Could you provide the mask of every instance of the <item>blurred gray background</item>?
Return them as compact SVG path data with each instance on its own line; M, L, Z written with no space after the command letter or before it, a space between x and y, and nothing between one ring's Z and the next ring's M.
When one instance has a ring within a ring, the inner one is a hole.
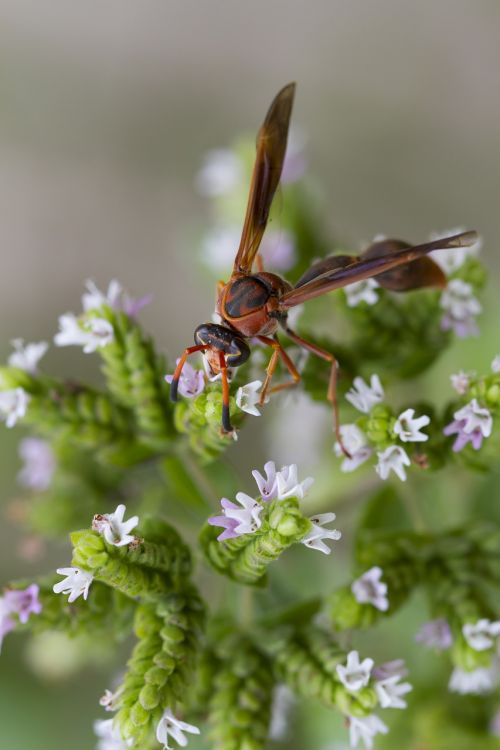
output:
M263 1L237 2L218 0L88 0L84 3L53 0L0 0L0 349L5 359L11 338L48 339L56 332L58 314L79 308L84 279L92 277L103 287L115 276L134 294L154 293L154 302L141 317L160 345L173 358L191 339L195 325L210 315L214 293L196 264L193 239L207 220L207 205L196 193L192 181L206 149L227 145L242 131L255 132L274 93L290 79L299 82L293 121L307 133L311 171L324 188L337 238L355 250L379 231L421 242L431 231L462 225L482 231L488 265L498 269L500 174L500 4L495 0L370 0ZM15 646L9 643L0 663L2 746L25 750L71 746L72 750L91 747L91 737L71 728L86 725L97 694L86 682L74 693L60 686L48 690L23 672ZM1 500L12 496L17 465L14 436L1 429ZM96 363L72 351L50 352L46 369L81 376L92 373ZM2 583L18 573L21 564L14 558L15 536L4 521L0 555ZM21 720L28 703L31 722Z

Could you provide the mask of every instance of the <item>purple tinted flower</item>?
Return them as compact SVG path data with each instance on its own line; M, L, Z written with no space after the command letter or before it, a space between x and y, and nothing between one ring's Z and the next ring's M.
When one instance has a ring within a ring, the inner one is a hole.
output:
M215 526L224 528L225 529L217 538L218 541L223 541L226 539L235 538L239 535L234 531L240 522L236 519L227 517L226 515L222 515L218 516L214 516L207 519L208 524ZM237 510L238 506L225 498L221 499L221 505L224 511L228 509Z
M122 303L122 309L125 314L132 318L135 318L141 310L152 302L153 298L153 294L148 294L136 299L129 296L128 294L124 293Z
M451 629L446 619L439 618L434 620L424 623L415 636L415 640L429 648L433 648L439 650L446 650L451 647L453 641Z
M454 420L453 422L446 426L443 430L444 435L450 436L456 433L457 437L452 448L454 452L459 452L470 442L475 450L480 450L484 436L479 428L477 428L469 433L465 433L464 428L466 425L466 420Z
M273 461L268 461L264 466L264 470L266 475L265 477L257 470L253 470L252 474L256 482L263 501L268 501L277 497L277 474L275 464Z
M38 438L26 438L21 441L19 448L19 454L24 463L24 465L18 475L18 480L21 485L30 489L43 491L47 489L50 485L56 464L53 452L48 442Z
M38 598L39 592L39 585L33 584L24 590L10 590L6 591L3 598L6 605L10 612L17 614L21 623L26 624L31 614L39 614L43 608Z
M181 375L179 379L178 391L181 396L188 398L194 398L203 392L205 385L205 378L203 370L195 370L187 361L184 365ZM164 377L167 383L171 384L173 379L173 374L169 374ZM178 358L175 363L178 364L180 360Z

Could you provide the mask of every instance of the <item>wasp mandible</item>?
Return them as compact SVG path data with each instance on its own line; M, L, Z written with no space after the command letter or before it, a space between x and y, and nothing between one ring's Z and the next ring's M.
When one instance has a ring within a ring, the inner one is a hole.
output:
M332 353L302 338L289 327L287 320L290 309L309 300L358 281L375 276L381 287L400 292L425 287L446 287L446 277L438 265L426 255L433 250L469 246L477 242L477 233L470 231L416 246L399 240L374 241L360 256L333 255L315 262L294 285L274 273L265 271L258 250L268 221L271 205L280 180L286 149L289 126L295 92L295 83L290 83L279 92L272 103L257 136L256 157L242 233L229 282L219 284L216 309L221 320L220 324L202 323L194 332L195 345L185 349L174 372L170 393L172 401L176 401L180 375L188 356L196 352L203 352L213 375L221 375L223 396L222 417L222 431L230 434L233 430L230 418L228 368L235 368L246 362L250 355L249 339L255 338L273 350L270 358L260 396L260 405L264 404L267 394L297 385L301 376L278 339L277 332L279 326L294 343L329 363L331 367L327 395L333 406L336 435L341 446L336 392L337 380L337 361ZM290 380L271 387L272 378L280 359L291 376Z

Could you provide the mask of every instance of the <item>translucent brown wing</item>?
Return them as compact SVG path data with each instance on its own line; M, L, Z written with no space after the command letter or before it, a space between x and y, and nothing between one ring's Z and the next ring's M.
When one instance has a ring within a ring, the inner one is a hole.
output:
M295 83L290 83L279 92L272 103L257 136L257 153L252 178L248 203L240 244L234 263L234 272L250 273L267 224L271 204L280 180L286 149L289 125L295 90Z
M389 255L381 255L369 258L359 258L353 257L353 262L343 267L328 271L318 276L285 294L280 301L280 307L285 310L321 295L355 282L382 274L399 266L416 261L434 250L469 246L477 242L477 232L471 231L416 246L403 248Z
M380 274L376 274L375 279L381 286L392 291L402 292L427 287L445 288L446 284L446 275L437 263L428 257L424 256ZM360 259L367 259L379 257L392 257L399 251L411 248L410 244L401 240L389 239L373 242L362 254Z

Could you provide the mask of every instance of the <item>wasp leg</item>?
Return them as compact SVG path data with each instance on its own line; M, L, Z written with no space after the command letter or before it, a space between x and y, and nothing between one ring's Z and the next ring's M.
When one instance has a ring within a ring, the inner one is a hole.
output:
M263 258L261 253L257 253L255 261L256 264L257 272L260 273L264 272L264 265Z
M178 399L178 385L180 376L183 368L188 357L195 352L207 350L210 347L206 345L198 345L186 348L181 357L175 370L170 387L170 397L171 401L176 402Z
M231 433L234 431L230 420L230 411L229 398L230 398L228 377L227 374L227 365L224 354L223 352L219 352L219 359L222 383L222 395L223 399L222 408L222 429L224 433Z
M259 405L264 405L267 394L283 390L287 388L294 387L300 380L300 375L291 359L281 345L277 338L273 339L265 336L258 336L258 340L274 349L273 353L269 362L267 369L265 382L261 390ZM278 363L280 356L283 362L291 376L293 380L270 388L270 384Z
M334 422L334 429L337 440L345 456L351 458L350 454L345 447L340 432L340 422L337 395L337 379L338 363L333 354L306 340L301 337L286 326L285 330L290 339L303 348L326 361L331 363L331 367L327 394L327 398L331 403L333 408Z

